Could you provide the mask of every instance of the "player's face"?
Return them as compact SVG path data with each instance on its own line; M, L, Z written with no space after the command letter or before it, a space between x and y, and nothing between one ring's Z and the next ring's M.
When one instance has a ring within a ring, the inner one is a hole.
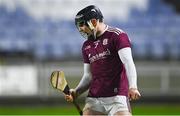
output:
M84 24L83 25L79 25L78 27L80 32L86 33L89 37L92 33L92 32L89 28L89 27Z
M76 25L81 35L86 39L88 39L92 34L92 32L87 25L83 24L81 25Z

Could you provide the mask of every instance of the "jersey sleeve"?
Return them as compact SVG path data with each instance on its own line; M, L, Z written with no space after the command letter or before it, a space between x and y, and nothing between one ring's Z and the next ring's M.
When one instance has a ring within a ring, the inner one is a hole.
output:
M130 47L131 47L131 44L127 34L123 32L123 33L118 34L120 35L116 35L115 40L115 49L118 51L123 48Z
M84 63L88 63L89 65L90 62L87 54L85 48L83 44L82 50L82 54Z

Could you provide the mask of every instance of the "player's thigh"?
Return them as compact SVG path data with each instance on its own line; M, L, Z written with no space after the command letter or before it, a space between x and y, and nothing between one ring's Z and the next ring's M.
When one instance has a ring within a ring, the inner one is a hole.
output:
M116 116L132 116L130 112L128 111L119 111L114 114Z
M84 114L89 115L103 115L105 112L104 106L100 105L100 103L97 98L92 98L88 97L87 99L86 97L86 103L83 109Z
M104 113L92 110L92 109L89 108L83 111L83 115L86 115L84 116L89 115L106 115Z
M114 99L116 99L111 105L105 106L106 108L104 109L110 109L110 110L108 114L111 115L115 115L113 114L120 115L126 115L130 114L131 110L130 104L128 98L125 96L115 96Z

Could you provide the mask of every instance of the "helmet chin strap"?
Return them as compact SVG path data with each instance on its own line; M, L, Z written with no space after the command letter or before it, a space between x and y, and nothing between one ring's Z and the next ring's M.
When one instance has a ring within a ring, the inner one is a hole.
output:
M96 29L93 25L91 21L88 21L87 23L89 27L93 34L94 39L96 39L97 30ZM98 19L97 21L99 21Z

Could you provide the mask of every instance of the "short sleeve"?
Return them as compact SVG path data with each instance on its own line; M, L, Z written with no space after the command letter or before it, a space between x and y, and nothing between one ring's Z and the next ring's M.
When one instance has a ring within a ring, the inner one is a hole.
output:
M126 33L121 33L115 37L115 47L117 51L123 48L130 47L131 47L131 44L129 39Z

